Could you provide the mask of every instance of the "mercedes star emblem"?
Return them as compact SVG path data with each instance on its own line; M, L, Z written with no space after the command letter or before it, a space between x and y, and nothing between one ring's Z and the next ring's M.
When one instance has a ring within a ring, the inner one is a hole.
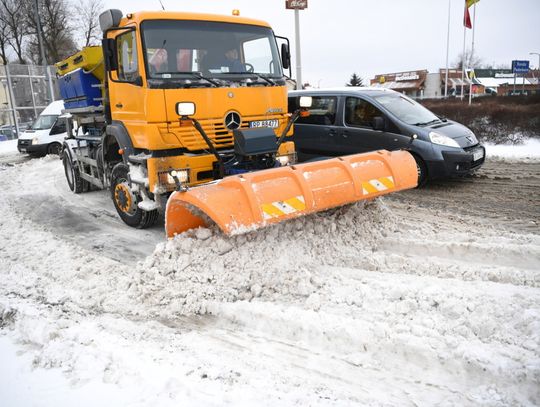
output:
M225 117L224 123L227 129L231 130L238 129L240 126L241 122L241 118L239 114L235 112L229 112Z

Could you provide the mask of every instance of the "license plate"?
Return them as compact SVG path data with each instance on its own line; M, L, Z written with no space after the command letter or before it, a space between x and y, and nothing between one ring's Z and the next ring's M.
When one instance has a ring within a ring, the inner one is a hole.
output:
M274 120L269 120L251 121L249 124L250 128L258 128L262 127L277 128L279 124L278 120L276 119L272 119Z
M20 151L22 153L26 153L27 149L26 151L26 148L21 148Z
M482 159L484 156L484 150L482 149L478 149L480 150L476 150L473 154L473 161L476 161Z

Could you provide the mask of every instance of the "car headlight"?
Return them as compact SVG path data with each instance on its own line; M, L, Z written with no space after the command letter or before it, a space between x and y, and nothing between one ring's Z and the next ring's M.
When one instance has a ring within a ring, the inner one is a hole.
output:
M189 169L175 169L177 170L172 170L165 172L160 172L159 177L160 183L164 185L170 184L175 185L176 183L174 177L176 177L181 184L185 184L189 183Z
M453 139L435 132L429 132L429 137L432 143L445 146L454 147L460 148L459 144Z
M36 137L32 139L32 145L37 144L38 144L39 139Z

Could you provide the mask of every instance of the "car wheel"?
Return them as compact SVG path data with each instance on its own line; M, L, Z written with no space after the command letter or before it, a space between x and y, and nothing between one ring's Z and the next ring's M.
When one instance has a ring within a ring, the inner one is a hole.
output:
M62 150L62 146L58 143L50 143L47 149L47 154L52 155L60 155L60 154Z
M80 175L79 169L75 163L73 163L68 153L64 153L62 160L63 164L66 178L70 190L76 194L78 194L84 191L87 183Z
M415 155L413 155L414 159L415 159L418 177L417 188L423 187L427 182L428 177L427 168L427 167L424 161L419 156Z
M120 163L113 168L111 176L111 194L115 208L123 221L130 226L141 229L150 227L154 224L158 217L158 210L145 211L137 205L141 200L140 195L133 191L129 184L128 177L129 169L127 165Z

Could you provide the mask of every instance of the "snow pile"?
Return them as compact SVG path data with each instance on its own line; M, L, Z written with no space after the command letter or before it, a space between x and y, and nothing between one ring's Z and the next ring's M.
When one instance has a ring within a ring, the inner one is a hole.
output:
M485 143L486 151L486 155L488 159L493 158L508 159L524 161L524 159L529 160L540 160L540 139L534 138L529 138L524 140L524 142L519 144L497 144Z
M247 300L258 297L274 300L293 299L309 299L308 303L316 307L317 303L311 295L320 289L323 283L313 271L326 264L344 264L350 259L359 257L361 252L369 253L377 242L392 226L392 216L383 203L378 200L368 204L360 203L294 220L243 235L226 237L217 229L200 229L180 235L173 240L158 245L154 253L139 265L136 284L130 287L129 294L135 297L136 302L144 303L163 315L205 313L208 302Z
M17 144L18 140L14 139L15 140L9 140L0 142L0 156L9 155L14 155L18 154L17 148Z

